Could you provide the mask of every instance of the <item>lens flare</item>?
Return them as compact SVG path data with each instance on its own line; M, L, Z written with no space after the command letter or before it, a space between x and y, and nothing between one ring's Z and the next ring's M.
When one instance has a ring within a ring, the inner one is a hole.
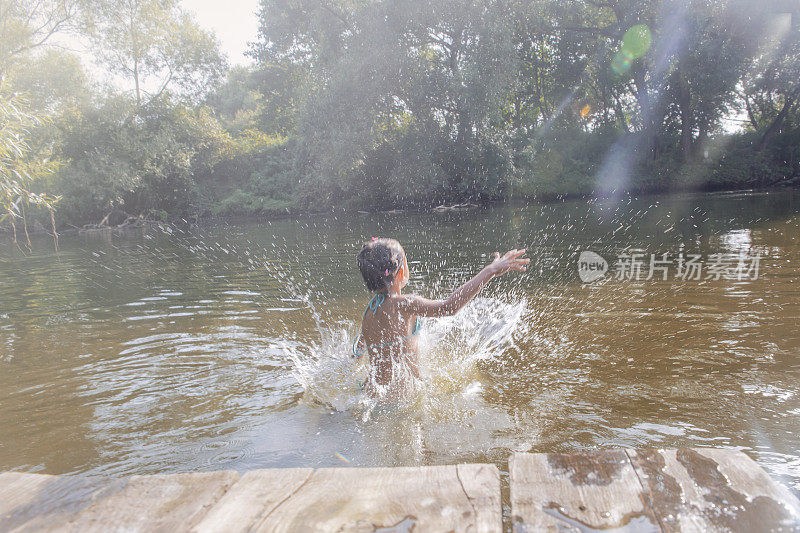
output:
M618 52L612 60L611 65L612 70L617 74L620 75L627 73L631 66L633 58L629 52L623 49Z
M348 464L349 464L352 462L342 454L338 452L335 452L334 455L336 457L342 461Z
M622 50L626 50L635 59L644 55L650 48L652 39L649 28L645 25L635 25L627 30L622 39Z
M647 26L642 24L633 26L627 30L622 39L622 43L620 49L613 58L611 64L611 68L617 75L623 75L628 72L634 60L641 57L647 53L651 46L652 42L651 32Z

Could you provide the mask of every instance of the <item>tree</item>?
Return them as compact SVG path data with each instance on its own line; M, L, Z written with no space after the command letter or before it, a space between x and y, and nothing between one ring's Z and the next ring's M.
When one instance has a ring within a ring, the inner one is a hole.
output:
M44 49L42 53L32 54L23 62L15 65L9 69L7 79L8 86L27 95L28 107L33 111L56 115L65 107L79 105L90 100L92 93L88 78L81 65L79 58L72 53L54 49Z
M674 63L674 67L667 80L665 94L670 105L679 119L680 129L679 148L683 162L687 162L695 153L697 147L702 146L712 131L718 126L720 118L730 111L735 102L737 84L744 73L750 58L746 34L743 36L741 24L729 10L736 7L708 2L695 1L691 14L683 24L684 44Z
M1 0L0 5L0 82L4 79L7 70L11 66L32 51L47 44L56 33L74 28L74 23L81 4L81 0Z
M181 9L176 0L97 0L90 10L85 11L84 27L93 44L93 48L99 60L114 74L121 76L131 87L138 106L154 100L173 87L190 101L197 101L216 83L224 70L225 62L219 51L218 43L213 34L200 28L190 14Z
M105 220L109 223L123 223L129 218L162 218L168 216L191 218L201 214L204 191L197 183L211 173L215 165L230 152L230 137L204 107L194 108L172 102L165 96L139 108L128 96L114 95L107 98L98 106L88 106L60 124L63 130L57 152L60 157L68 162L59 173L57 184L65 197L60 208L61 217L73 224Z
M779 5L763 14L758 27L764 30L766 38L756 53L751 67L743 78L743 97L749 118L753 127L762 132L759 142L759 150L765 150L772 142L786 120L798 106L800 99L800 6L788 4L784 6Z
M263 112L263 96L258 90L258 81L252 72L247 67L237 66L227 72L225 82L206 97L205 103L213 108L217 116L231 133L237 133L257 128L258 114ZM267 130L274 129L267 126ZM273 116L277 113L269 113Z
M57 247L57 236L53 214L55 205L60 198L37 189L38 182L55 169L56 163L31 152L26 138L30 128L47 120L48 116L32 114L25 109L26 101L19 95L5 96L2 85L0 87L0 223L8 219L12 232L13 240L17 244L17 221L22 223L27 245L30 250L27 226L26 207L33 206L46 209L49 213L56 245Z
M310 167L301 190L330 202L349 197L368 180L381 188L392 187L400 161L383 148L387 143L404 143L401 139L410 134L426 138L425 153L406 154L440 169L425 174L442 176L458 197L481 197L488 176L477 159L487 144L495 141L500 106L513 72L514 57L506 3L498 1L447 0L351 3L344 1L334 2L263 0L260 39L253 52L265 72L287 72L280 80L297 79L291 99L297 109L296 129L305 142L303 155ZM265 92L267 102L289 91Z

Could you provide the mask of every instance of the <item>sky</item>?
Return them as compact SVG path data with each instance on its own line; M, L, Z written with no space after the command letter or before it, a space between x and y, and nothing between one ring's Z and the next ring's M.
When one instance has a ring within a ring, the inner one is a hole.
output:
M219 40L221 49L227 56L231 66L248 64L252 61L243 54L248 48L247 43L255 40L257 35L258 19L256 14L259 0L182 0L181 5L187 10L194 14L199 25L204 28L213 31Z
M192 14L200 27L213 33L218 41L221 52L226 56L229 67L240 65L253 65L253 60L243 54L249 49L248 43L257 40L258 18L256 13L259 6L259 0L224 0L220 1L204 0L180 0L181 7ZM87 40L73 33L62 33L54 36L48 44L77 54L86 72L95 80L123 86L127 83L109 72L103 65L98 63ZM161 85L161 79L154 77L144 81L143 90L154 91Z
M249 48L248 43L257 40L258 18L257 13L260 0L224 0L220 1L202 0L180 0L181 7L193 14L200 27L213 32L217 39L221 50L228 59L229 66L252 64L252 59L243 55ZM49 43L53 45L75 53L81 58L84 68L99 80L109 80L108 73L103 66L97 64L86 40L74 34L64 33L55 35Z

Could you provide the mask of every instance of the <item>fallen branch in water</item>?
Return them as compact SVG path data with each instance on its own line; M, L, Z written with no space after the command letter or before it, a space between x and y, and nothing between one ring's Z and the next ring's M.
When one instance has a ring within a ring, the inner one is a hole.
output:
M115 225L109 225L109 219L113 211L107 215L97 224L86 224L79 228L75 227L79 233L85 233L104 232L138 228L158 223L158 221L145 218L143 214L136 216L131 215L124 212L120 212L127 217L119 224Z
M432 209L435 211L440 212L449 211L453 211L467 209L478 208L479 205L472 203L464 203L460 204L455 204L450 206L442 205L437 206Z

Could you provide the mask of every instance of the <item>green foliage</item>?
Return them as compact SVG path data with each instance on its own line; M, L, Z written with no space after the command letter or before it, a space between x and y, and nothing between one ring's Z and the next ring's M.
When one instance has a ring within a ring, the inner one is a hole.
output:
M596 191L596 177L607 154L613 150L614 143L622 134L612 126L602 128L590 133L574 128L557 128L548 138L536 140L525 148L525 156L520 163L521 177L515 189L516 193L526 197L549 198L571 195L581 195L590 194Z
M725 149L718 162L707 173L706 188L721 189L735 189L755 186L759 187L776 185L785 180L798 175L796 167L793 171L786 161L779 161L782 152L779 148L767 151L758 149L758 136L749 134L729 139L730 145ZM799 131L794 131L793 137L797 143ZM795 147L795 152L800 154L800 142Z
M49 117L27 111L25 107L27 103L20 95L7 96L4 92L4 87L0 86L0 222L7 220L13 230L13 237L16 243L16 224L21 221L27 236L27 221L25 207L33 207L43 209L51 213L60 197L41 189L43 179L55 170L57 163L31 151L27 138L32 128L45 122Z
M244 143L240 140L237 155L221 164L215 170L217 176L224 176L235 189L228 194L223 194L221 203L211 209L213 213L221 215L262 215L283 214L293 211L296 206L295 191L301 175L297 170L294 149L297 141L252 135Z
M87 109L63 121L63 139L59 149L60 156L69 162L59 175L58 185L65 198L61 213L64 220L75 225L85 221L98 222L110 213L119 221L127 216L144 216L163 210L175 217L187 218L202 214L200 209L202 193L198 185L198 177L210 174L219 162L230 155L233 149L230 137L204 107L195 110L160 99L138 109L127 97L110 97L101 107Z
M18 65L28 57L33 50L45 46L52 37L59 32L72 28L77 13L83 4L82 0L4 0L0 5L0 82L6 77L8 70Z
M176 0L95 0L89 9L82 11L83 30L93 43L95 54L110 72L123 77L129 83L138 105L157 99L169 87L175 86L180 89L179 94L191 101L196 101L221 77L225 63L214 35L199 27L191 14L181 9ZM144 90L149 86L155 87L150 91Z
M25 93L29 108L35 111L56 115L65 108L89 104L92 96L87 77L77 56L67 52L49 49L40 54L31 56L24 62L17 63L7 71L7 85L15 91Z
M258 84L253 72L244 67L236 66L228 72L225 82L213 92L207 95L205 103L213 109L215 114L231 134L247 134L247 130L254 130L257 126L258 118L263 106L263 98L258 89Z
M234 193L224 199L214 210L215 214L220 214L232 216L248 216L273 215L290 213L294 204L290 201L277 199L266 196L255 195L253 193L236 189Z
M249 51L257 65L231 69L220 84L225 65L216 41L173 0L82 1L9 0L0 11L0 75L14 91L32 94L30 111L51 116L53 121L18 134L31 162L56 157L64 162L48 191L62 195L61 220L76 225L144 216L162 220L210 215L263 216L303 210L421 208L441 203L484 202L512 197L545 198L626 190L645 191L755 187L797 183L800 172L800 9L791 3L744 0L668 4L662 0L565 1L352 0L260 0L259 38ZM96 58L125 86L122 93L92 85L73 55L43 47L50 36L69 27L90 40ZM723 119L737 113L747 117L747 130L734 135L725 130ZM46 184L40 176L31 191L44 192Z

